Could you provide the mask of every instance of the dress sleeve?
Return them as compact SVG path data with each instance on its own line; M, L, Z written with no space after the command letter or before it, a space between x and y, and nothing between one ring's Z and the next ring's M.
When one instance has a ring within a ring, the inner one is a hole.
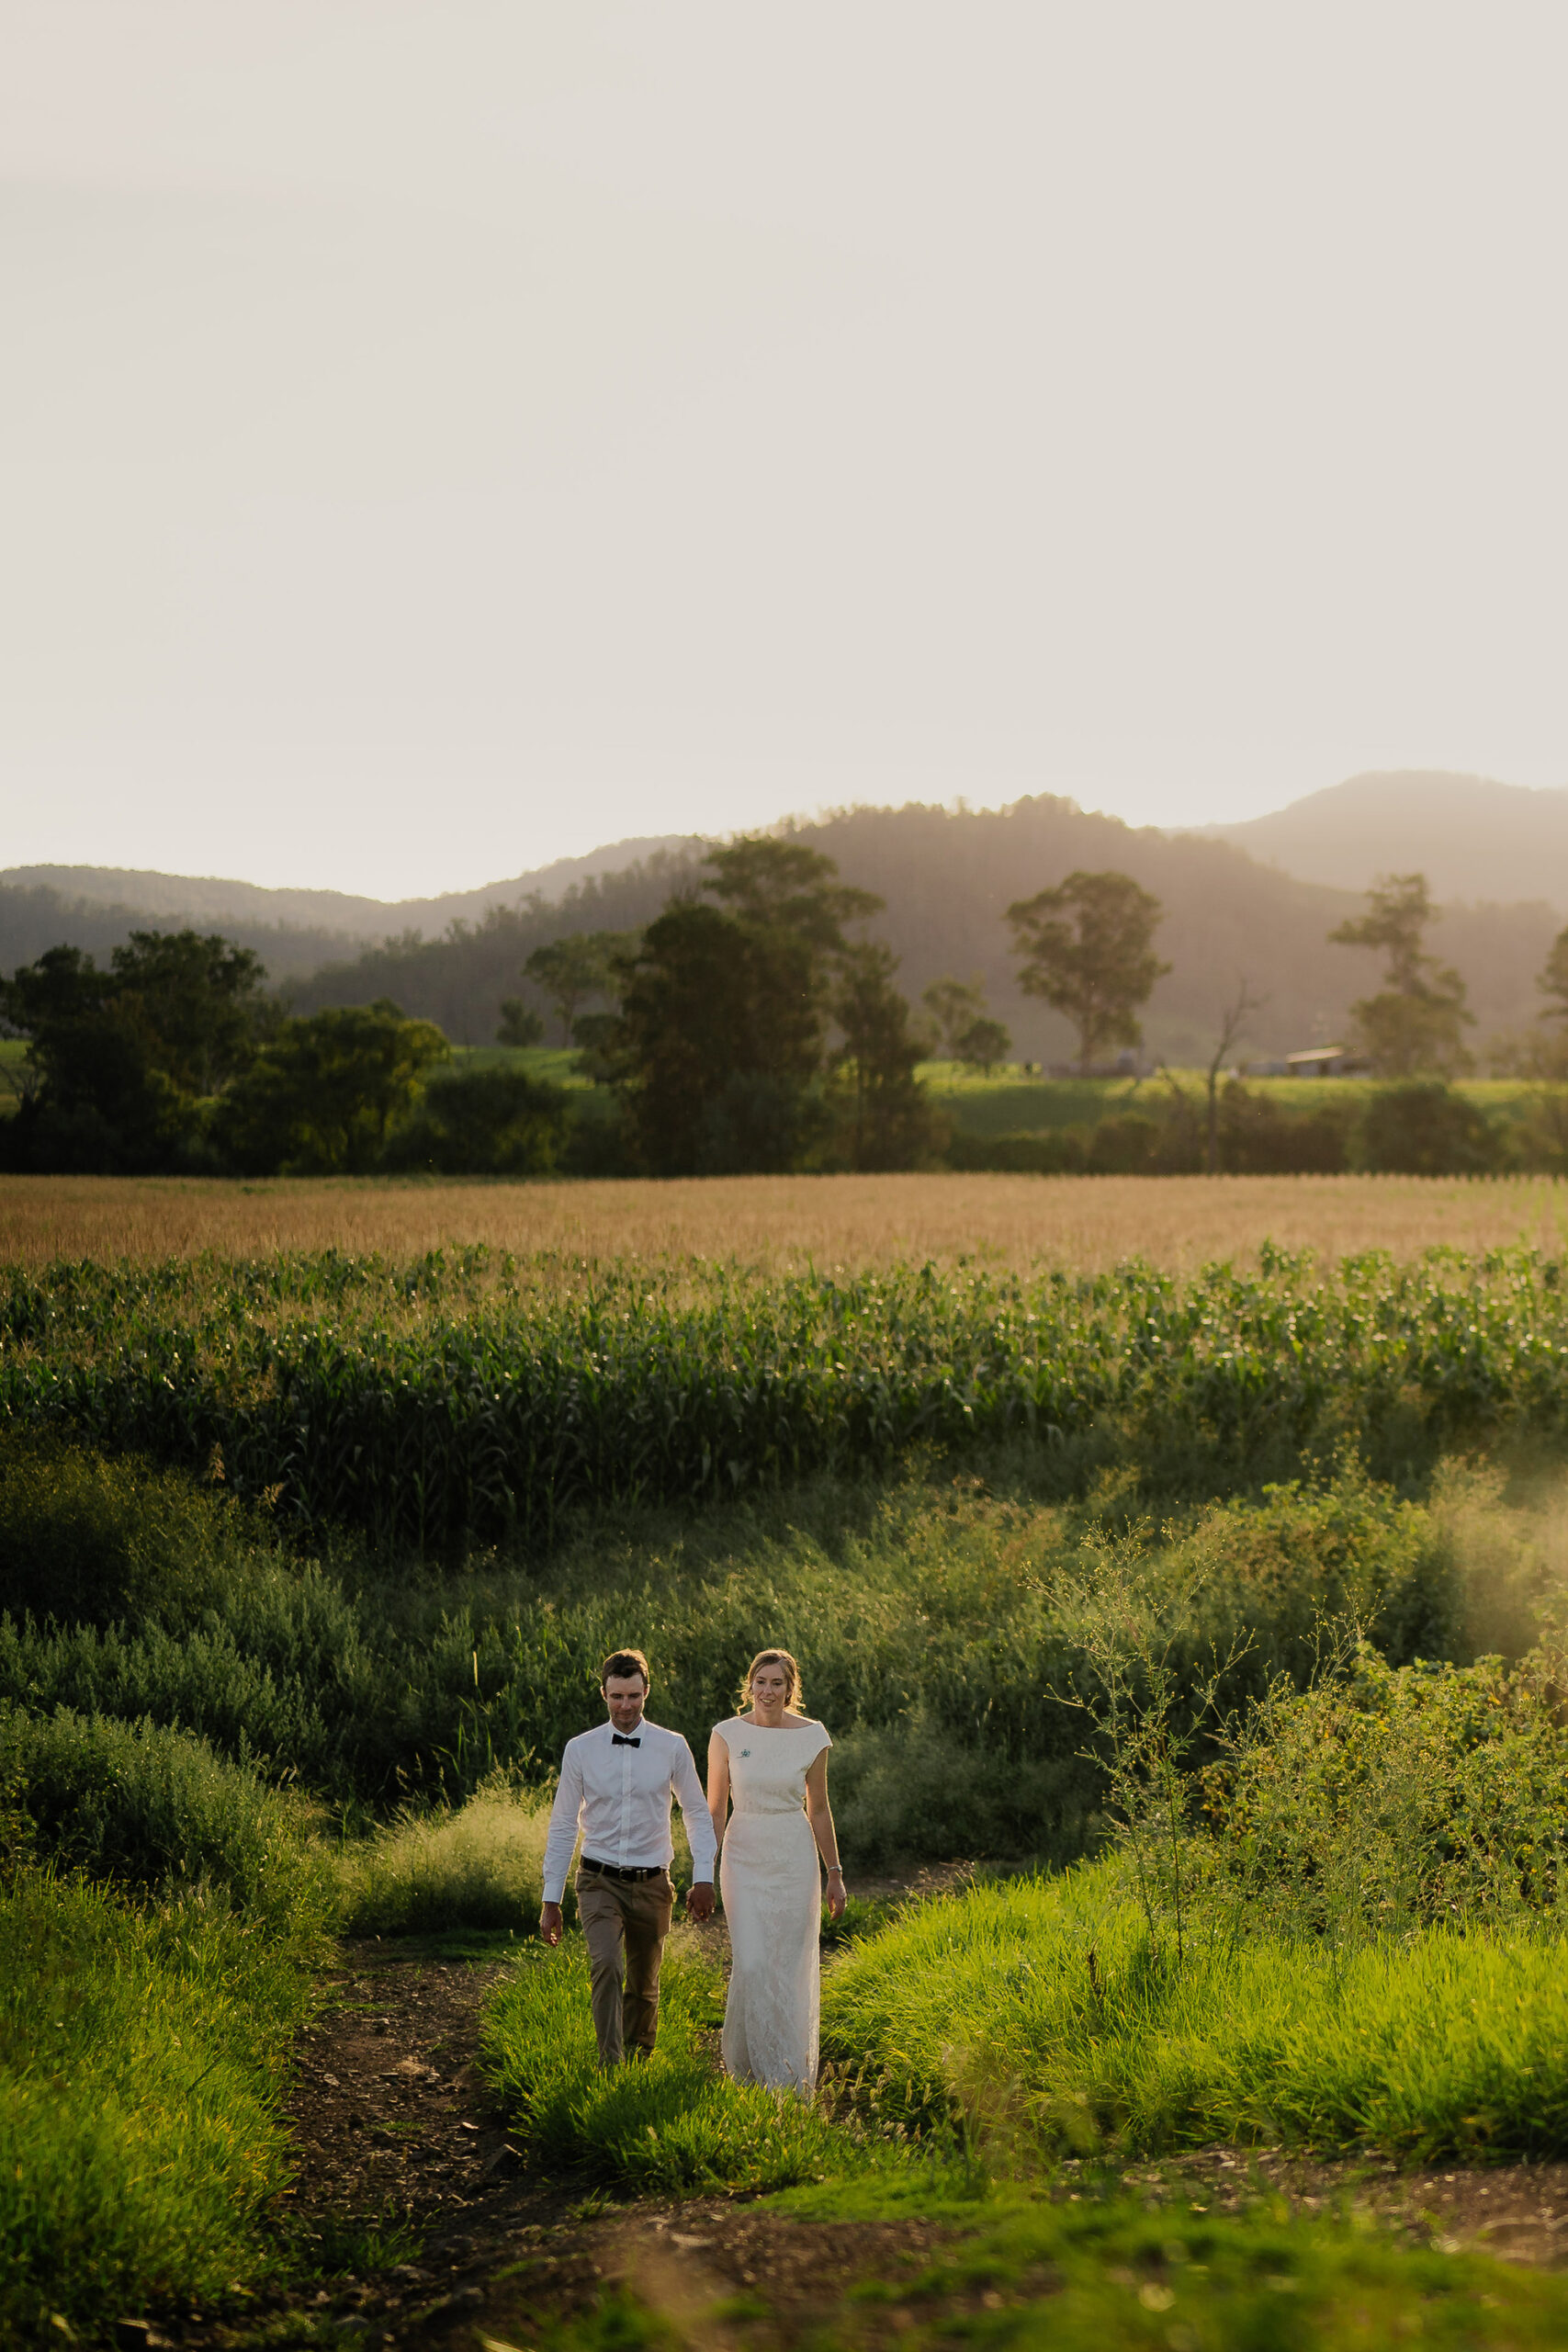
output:
M825 1726L819 1722L814 1722L814 1726L818 1735L818 1744L813 1753L813 1763L818 1756L831 1748L834 1744Z

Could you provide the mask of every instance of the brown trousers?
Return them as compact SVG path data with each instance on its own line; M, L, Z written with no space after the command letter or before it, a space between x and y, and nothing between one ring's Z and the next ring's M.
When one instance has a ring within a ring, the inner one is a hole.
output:
M626 1882L580 1869L576 1883L578 1909L590 1960L592 2008L603 2066L614 2066L626 2053L649 2055L655 2045L658 2024L660 1975L663 1947L672 1916L674 1891L667 1871L639 1882Z

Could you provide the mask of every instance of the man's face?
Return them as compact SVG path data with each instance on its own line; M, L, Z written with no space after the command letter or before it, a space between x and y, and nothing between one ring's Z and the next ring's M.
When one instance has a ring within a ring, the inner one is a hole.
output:
M641 1720L647 1688L639 1673L628 1677L610 1676L603 1688L613 1728L624 1735L635 1732Z

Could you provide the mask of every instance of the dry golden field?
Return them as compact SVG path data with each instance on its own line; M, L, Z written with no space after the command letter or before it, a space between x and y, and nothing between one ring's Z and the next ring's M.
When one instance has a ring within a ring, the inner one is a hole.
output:
M149 1259L213 1250L229 1256L336 1248L406 1258L444 1244L486 1241L526 1257L707 1257L750 1265L852 1267L970 1254L984 1263L1099 1269L1137 1253L1179 1272L1223 1256L1246 1261L1266 1238L1292 1249L1309 1245L1328 1258L1376 1245L1406 1258L1435 1243L1478 1249L1528 1242L1557 1254L1568 1247L1568 1187L1541 1178L1483 1182L1379 1177L1096 1178L945 1174L534 1183L282 1180L254 1183L170 1179L0 1178L0 1262L38 1265L61 1257Z

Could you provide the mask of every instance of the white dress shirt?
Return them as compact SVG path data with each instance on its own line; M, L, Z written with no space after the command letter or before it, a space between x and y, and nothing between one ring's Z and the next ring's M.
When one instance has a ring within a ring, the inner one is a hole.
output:
M671 1794L680 1801L697 1883L713 1881L716 1849L712 1822L690 1747L682 1736L643 1720L617 1747L613 1727L607 1721L570 1740L566 1747L547 1834L543 1871L543 1901L559 1904L579 1828L582 1831L584 1857L626 1869L668 1867L674 1857L670 1821Z

